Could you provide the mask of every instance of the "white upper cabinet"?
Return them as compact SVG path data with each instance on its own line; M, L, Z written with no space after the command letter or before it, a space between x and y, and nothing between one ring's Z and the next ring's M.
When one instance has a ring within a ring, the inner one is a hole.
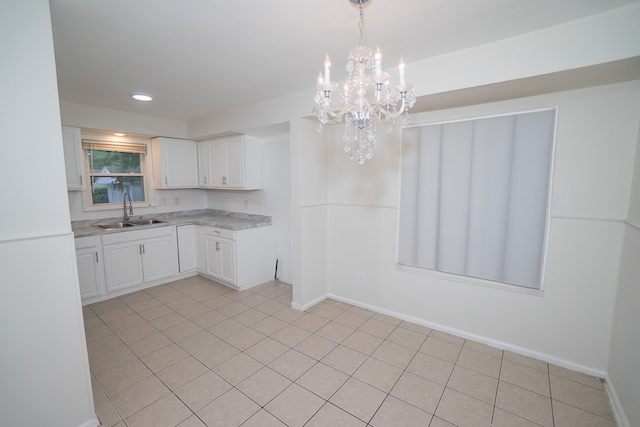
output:
M198 176L199 187L205 188L209 186L209 177L208 154L208 141L201 141L197 143L198 149L198 164L199 178Z
M67 185L68 190L80 190L84 189L83 167L83 154L81 136L81 130L78 128L63 126L62 130L65 165Z
M235 136L226 138L198 142L199 168L199 183L202 188L255 190L262 188L262 148L260 143L257 139L246 136Z
M159 137L152 139L152 156L155 188L160 189L195 188L199 188L198 171L198 144L194 141Z

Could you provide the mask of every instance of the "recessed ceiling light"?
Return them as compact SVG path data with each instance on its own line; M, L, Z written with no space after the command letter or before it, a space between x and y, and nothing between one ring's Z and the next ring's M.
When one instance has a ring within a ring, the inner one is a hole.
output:
M120 137L126 136L126 134L124 133L114 133L113 135Z
M131 93L131 97L134 99L141 101L152 101L153 99L153 97L151 95L143 93Z

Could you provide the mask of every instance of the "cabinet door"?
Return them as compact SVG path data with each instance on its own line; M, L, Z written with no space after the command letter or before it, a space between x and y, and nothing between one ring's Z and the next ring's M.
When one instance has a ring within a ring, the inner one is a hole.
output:
M183 273L184 272L196 270L197 266L196 245L196 231L194 225L177 226L178 255L179 267L179 272Z
M105 266L106 287L108 292L140 284L144 281L142 261L142 246L137 242L133 243L125 243L103 246L103 250Z
M220 278L235 285L236 283L236 271L235 242L223 239L219 240L220 247Z
M68 190L80 190L84 188L83 175L83 153L81 141L81 132L79 128L67 127L62 127L63 146L67 185Z
M234 188L244 188L244 156L243 141L242 137L235 137L226 140L226 164L227 168L226 177L226 186Z
M226 146L224 141L211 141L208 146L209 172L210 187L221 187L226 186L227 179L226 174Z
M204 230L202 226L195 226L196 235L197 259L197 268L198 272L205 274L207 270L207 261L206 246L205 235Z
M149 239L141 241L143 263L144 281L147 282L158 279L174 276L176 263L173 238L164 238Z
M197 144L191 141L175 140L163 140L161 145L162 147L162 157L164 180L164 188L194 188L198 187L198 161Z
M209 177L209 142L205 141L201 142L198 142L197 146L198 148L198 178L200 187L206 187L210 186Z
M220 277L220 258L219 254L220 246L219 241L205 237L206 264L206 274L214 278Z
M104 291L104 271L102 266L98 250L97 248L87 248L83 249L77 249L76 254L79 283L81 298L85 298L102 295Z

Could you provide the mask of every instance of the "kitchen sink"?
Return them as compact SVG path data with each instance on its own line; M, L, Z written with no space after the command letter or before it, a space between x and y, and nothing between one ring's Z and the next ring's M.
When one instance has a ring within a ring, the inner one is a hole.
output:
M120 229L133 226L133 224L128 222L116 222L112 223L96 224L96 226L105 230Z
M121 229L131 227L138 227L148 225L160 224L165 222L155 219L138 219L140 220L128 221L123 221L108 223L99 224L95 224L95 226L100 228L104 230L110 230Z
M164 221L162 221L155 219L139 219L141 220L130 221L127 223L134 226L149 225L164 223Z

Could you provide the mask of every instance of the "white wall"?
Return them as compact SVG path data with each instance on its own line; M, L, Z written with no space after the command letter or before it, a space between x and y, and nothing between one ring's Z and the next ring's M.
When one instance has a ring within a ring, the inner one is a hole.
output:
M640 408L637 404L640 400L640 371L637 364L640 359L640 335L637 330L640 323L640 288L638 284L640 280L640 229L640 132L635 155L635 165L629 211L624 230L624 244L622 249L616 306L613 326L608 373L611 387L617 396L627 418L625 426L633 426L640 425Z
M539 76L640 56L640 27L637 23L640 19L640 2L611 11L510 38L416 62L407 64L407 78L416 83L415 92L417 96L434 94Z
M308 119L296 119L291 122L291 127L292 231L293 259L292 306L298 309L303 309L325 298L327 294L327 268L328 184L327 131L321 134L316 131L317 121Z
M278 259L278 279L287 283L292 283L292 253L291 230L291 188L290 165L290 138L288 133L284 134L260 138L263 154L263 183L261 190L247 191L207 190L208 208L255 214L272 215L272 227L275 238L276 255Z
M624 219L627 211L640 111L640 81L483 105L414 115L413 124L473 117L559 105L551 227L543 295L536 295L467 283L446 275L423 275L396 269L395 259L400 131L388 137L372 161L361 167L350 160L332 141L339 141L340 129L333 130L329 153L329 205L328 288L332 295L403 316L436 327L602 376L606 374ZM366 285L357 284L357 272L365 273Z
M60 105L62 125L124 133L187 139L187 122L183 121L110 109L61 101Z
M3 184L0 193L3 203L0 225L0 337L2 344L0 355L0 424L4 426L22 426L89 427L99 425L94 411L75 259L75 251L66 196L66 186L52 34L48 0L35 0L27 2L3 2L0 8L0 79L2 86L0 125L2 132L0 143L0 180ZM24 188L37 189L30 197L24 197Z
M134 216L152 216L156 214L178 211L205 209L207 206L207 197L204 191L197 189L163 190L154 190L151 190L151 200L154 205L149 207L134 207ZM84 197L81 191L68 191L68 197L71 220L89 220L123 216L123 206L113 209L85 211L82 197Z

